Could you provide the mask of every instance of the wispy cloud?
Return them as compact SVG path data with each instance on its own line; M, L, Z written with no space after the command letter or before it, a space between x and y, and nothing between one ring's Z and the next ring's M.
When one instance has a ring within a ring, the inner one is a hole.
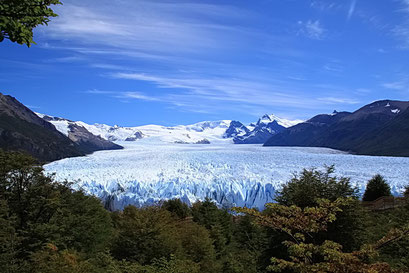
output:
M115 73L110 76L119 79L124 79L149 82L154 84L158 87L169 91L160 96L160 100L181 108L193 111L207 111L211 110L224 111L233 108L238 111L248 111L247 107L258 109L264 109L264 112L271 112L267 109L287 109L292 108L303 109L309 111L316 109L322 108L322 102L329 104L353 104L358 102L351 99L323 98L318 99L305 93L301 90L290 86L288 82L262 83L252 80L240 78L204 78L185 77L185 78L157 76L138 73ZM324 91L332 90L326 86ZM314 89L321 89L317 87Z
M146 101L160 101L160 98L149 96L141 92L129 91L109 91L99 90L93 89L95 90L89 90L85 92L89 94L102 95L107 95L114 98L123 99L132 99Z
M356 0L345 1L341 4L336 1L312 1L311 8L307 2L302 6L315 12L304 17L300 14L293 18L272 19L269 13L264 13L255 8L252 13L248 5L236 2L226 5L213 1L195 1L191 3L181 0L170 1L164 0L115 1L109 0L70 0L56 11L59 15L40 36L46 37L43 47L49 50L59 51L66 55L81 56L88 60L82 63L90 72L100 76L103 81L118 81L119 90L89 90L89 94L111 97L120 101L142 100L148 102L158 102L178 110L203 113L214 112L222 113L228 109L245 112L270 112L274 111L303 112L316 112L332 104L353 104L356 100L343 98L345 89L344 83L335 82L330 86L317 86L321 76L340 79L339 74L346 77L349 72L339 63L329 61L328 52L333 52L333 48L328 46L332 41L321 43L319 48L306 48L306 38L316 41L323 40L329 36L327 26L333 27L336 19L344 23L349 3L348 19L359 12L355 11ZM340 12L337 19L330 18L322 11ZM62 57L53 61L65 62L76 60L69 57ZM103 86L101 82L90 87ZM297 18L307 18L297 23Z
M113 7L111 1L101 0L101 4L94 1L74 1L61 7L57 7L60 16L56 18L47 30L46 34L54 38L65 39L71 39L75 41L80 41L84 45L106 45L106 48L114 48L129 52L133 51L142 54L147 53L155 55L172 54L179 52L189 53L202 52L205 48L209 51L216 49L227 48L246 38L262 35L255 30L240 25L240 20L249 15L247 11L239 9L233 6L229 6L206 4L189 4L181 2L172 3L155 1L121 2L121 5ZM215 18L223 18L227 22L231 22L232 25L228 24L215 23Z
M49 59L44 60L45 63L72 63L84 61L86 60L86 58L82 56L68 56L66 57L61 57L57 58Z
M341 72L343 71L343 67L341 65L333 63L329 63L329 64L324 65L323 69L330 72L337 72L335 73Z
M360 101L353 99L338 97L323 97L316 100L318 100L325 103L330 104L356 104L360 103Z
M313 20L308 20L307 22L299 21L298 23L300 27L299 33L302 34L311 39L319 40L323 39L324 35L326 31L319 20L311 21Z
M349 21L352 17L355 11L356 6L357 2L357 0L352 0L348 11L347 20Z
M404 14L404 21L400 24L395 26L392 30L392 34L396 37L401 41L401 46L399 46L403 49L409 49L409 0L400 0L401 6L401 7L398 11Z
M409 82L405 81L401 80L403 81L397 81L393 82L383 83L382 86L383 87L387 89L403 91L409 90Z

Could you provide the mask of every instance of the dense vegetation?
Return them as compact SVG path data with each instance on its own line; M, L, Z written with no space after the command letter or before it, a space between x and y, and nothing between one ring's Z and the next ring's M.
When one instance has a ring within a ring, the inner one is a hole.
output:
M348 179L334 176L332 166L325 173L317 170L305 170L289 182L278 195L276 204L268 204L263 212L244 208L236 208L232 211L222 210L209 200L198 202L189 207L178 200L170 200L152 207L138 208L130 206L121 211L111 212L105 210L98 199L73 190L68 182L58 183L44 174L33 158L17 153L0 152L0 272L68 272L176 272L186 273L205 272L225 272L229 273L248 272L404 272L409 270L409 241L408 232L409 206L382 212L370 212L361 208L356 191L351 185Z

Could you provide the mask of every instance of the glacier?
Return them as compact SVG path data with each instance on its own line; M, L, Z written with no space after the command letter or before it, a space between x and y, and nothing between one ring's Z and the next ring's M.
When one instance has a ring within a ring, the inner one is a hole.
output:
M189 204L209 197L222 207L241 206L263 208L265 203L273 201L276 191L296 173L305 168L324 168L324 164L329 165L335 164L337 175L350 177L353 185L357 185L362 193L365 188L366 182L374 175L378 173L384 176L390 184L394 194L400 194L409 181L409 158L389 157L357 156L326 148L282 147L263 147L259 145L233 145L230 140L220 140L209 145L164 143L161 137L151 137L132 142L115 142L126 149L121 150L99 151L87 156L63 159L43 166L46 173L54 174L57 181L73 181L75 188L84 190L88 194L98 196L110 210L120 210L129 205L141 206L154 204L164 200L179 198Z

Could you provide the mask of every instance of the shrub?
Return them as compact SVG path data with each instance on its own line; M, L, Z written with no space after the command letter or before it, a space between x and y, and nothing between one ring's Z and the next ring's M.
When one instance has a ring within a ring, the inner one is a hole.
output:
M381 197L386 196L391 196L391 191L390 187L385 180L381 175L377 174L372 179L368 181L365 192L362 199L364 201L373 201Z

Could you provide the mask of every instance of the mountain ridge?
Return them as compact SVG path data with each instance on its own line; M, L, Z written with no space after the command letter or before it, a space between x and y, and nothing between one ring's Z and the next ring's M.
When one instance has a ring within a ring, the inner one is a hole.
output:
M36 113L41 117L49 117L50 121L62 132L67 135L69 131L68 124L75 124L83 127L93 134L106 140L115 141L136 141L142 138L158 138L165 142L172 143L205 144L215 142L227 142L225 141L235 142L234 140L240 137L247 138L251 132L259 134L260 128L268 128L263 140L256 142L260 144L264 143L264 140L276 132L269 127L279 127L280 130L282 126L277 124L277 120L282 123L287 125L300 122L301 121L294 121L278 118L273 115L263 115L253 127L249 127L238 121L231 120L203 121L188 125L166 126L152 124L132 127L124 127L116 125L113 126L104 124L90 124L80 121L72 121L67 119ZM273 121L268 121L265 117L275 117Z
M289 128L270 138L263 146L290 146L323 147L330 148L363 155L394 156L398 156L402 155L409 156L409 130L397 128L397 124L402 124L401 128L405 128L403 125L405 121L409 122L409 117L406 113L409 108L409 102L405 101L385 100L379 100L362 107L352 113L346 112L336 113L332 115L318 115L310 119L305 122ZM395 139L402 144L400 149L393 143L387 139L387 127L390 122L395 131ZM382 138L377 137L380 133L384 134ZM398 118L398 122L393 121ZM378 142L373 141L378 138Z
M74 128L75 133L71 137L66 135L56 128L53 124L42 118L20 102L14 97L0 93L0 148L9 151L18 151L27 153L41 161L47 162L69 157L82 156L95 151L107 149L118 149L123 147L96 137L84 129L79 127Z

